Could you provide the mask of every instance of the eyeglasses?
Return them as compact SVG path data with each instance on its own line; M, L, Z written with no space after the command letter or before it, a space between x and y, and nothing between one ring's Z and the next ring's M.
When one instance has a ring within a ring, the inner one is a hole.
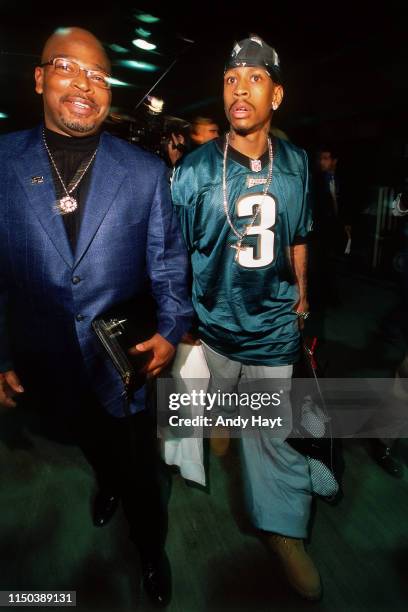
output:
M82 69L84 71L88 79L97 87L105 89L110 89L111 85L110 80L110 76L105 72L83 68L76 62L65 58L56 57L47 62L40 64L40 68L51 64L53 66L56 73L69 78L75 78L79 76Z

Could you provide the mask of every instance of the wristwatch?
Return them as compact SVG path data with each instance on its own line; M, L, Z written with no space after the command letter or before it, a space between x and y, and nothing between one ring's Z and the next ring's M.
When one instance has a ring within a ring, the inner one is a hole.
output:
M309 317L310 313L310 312L301 311L297 311L296 314L298 318L305 320Z

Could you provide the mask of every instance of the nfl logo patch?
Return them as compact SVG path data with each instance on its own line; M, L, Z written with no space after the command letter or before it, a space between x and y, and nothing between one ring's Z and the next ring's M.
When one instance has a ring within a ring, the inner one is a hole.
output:
M255 160L250 160L250 162L251 170L254 172L260 172L262 168L261 160L257 159Z

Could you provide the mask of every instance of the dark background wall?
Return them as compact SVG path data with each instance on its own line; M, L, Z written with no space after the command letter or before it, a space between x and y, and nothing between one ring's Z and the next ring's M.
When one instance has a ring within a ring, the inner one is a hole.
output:
M36 3L14 3L0 2L0 111L9 116L0 120L0 132L31 127L41 118L41 99L34 93L32 74L43 44L52 30L59 26L76 25L88 28L105 42L113 62L114 76L132 86L114 88L113 99L114 109L131 117L135 106L155 81L178 56L178 61L154 92L165 99L165 113L188 119L195 114L213 115L225 127L221 96L223 64L234 40L255 32L276 47L281 58L285 81L285 101L274 119L276 125L287 132L292 141L312 151L320 142L333 141L340 145L345 155L380 184L393 184L403 161L407 146L408 50L403 2L372 3L358 2L260 2L154 3L105 2L57 3L51 9ZM151 32L150 39L158 46L154 53L142 51L131 45L139 26ZM151 63L158 67L155 72L136 71L117 65L121 59L134 59ZM136 18L142 11L160 18L156 23L147 24ZM114 43L128 51L119 54L108 47Z

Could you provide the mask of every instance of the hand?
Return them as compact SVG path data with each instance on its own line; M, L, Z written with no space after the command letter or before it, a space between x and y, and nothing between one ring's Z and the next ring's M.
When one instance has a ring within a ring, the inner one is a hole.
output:
M351 240L351 229L352 229L351 225L345 225L344 228L346 234L349 240L350 238Z
M309 304L306 298L301 298L295 308L295 312L298 313L309 313ZM305 319L301 317L298 317L298 325L301 332L304 328L305 323Z
M201 345L201 340L192 333L188 332L183 335L183 336L180 342L184 344L196 346Z
M172 133L170 142L168 143L167 148L168 155L171 163L174 166L177 162L183 155L183 151L180 151L176 146L180 144L184 145L185 141L184 136L180 134L176 135Z
M11 408L16 406L16 402L12 399L16 395L25 392L21 384L17 375L12 369L8 371L0 374L0 405L4 407Z
M157 376L171 361L175 353L175 347L158 333L156 334L144 342L138 344L129 350L129 354L136 354L140 352L145 352L152 351L152 356L144 368L143 367L143 372L151 376Z

